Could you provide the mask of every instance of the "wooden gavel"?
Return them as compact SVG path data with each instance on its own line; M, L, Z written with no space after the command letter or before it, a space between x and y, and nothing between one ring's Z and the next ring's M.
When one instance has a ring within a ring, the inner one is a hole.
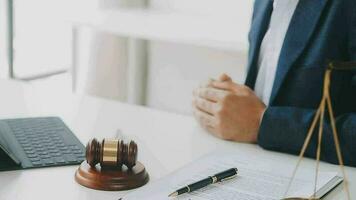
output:
M136 165L137 157L137 145L133 140L128 143L124 143L124 141L119 139L103 139L101 143L95 138L88 142L86 149L86 161L91 167L95 167L99 163L102 168L121 168L124 164L130 169Z

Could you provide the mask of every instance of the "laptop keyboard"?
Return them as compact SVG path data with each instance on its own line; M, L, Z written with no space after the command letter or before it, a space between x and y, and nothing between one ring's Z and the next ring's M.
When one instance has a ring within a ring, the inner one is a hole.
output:
M34 167L38 167L53 166L71 164L80 164L84 159L84 147L78 140L69 130L59 118L52 118L39 118L17 119L10 119L6 121L10 127L21 146Z

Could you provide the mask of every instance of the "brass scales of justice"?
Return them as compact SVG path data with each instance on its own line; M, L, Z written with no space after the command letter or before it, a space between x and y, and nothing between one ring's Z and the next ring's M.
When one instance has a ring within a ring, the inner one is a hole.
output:
M345 192L348 200L351 199L348 185L348 181L345 173L344 164L337 131L333 110L332 105L330 93L331 75L334 70L337 71L343 70L344 71L348 70L350 71L356 69L356 62L330 62L327 67L324 77L323 92L322 98L306 136L306 138L303 145L298 158L297 163L293 171L292 176L287 186L287 189L284 196L286 196L291 186L294 179L295 179L296 173L299 167L314 131L319 120L319 125L317 146L316 159L316 168L314 184L314 190L313 195L309 198L300 198L296 197L290 198L284 198L284 200L301 200L308 199L312 200L319 199L316 196L316 192L318 177L320 158L321 146L323 134L323 126L325 114L325 110L326 106L329 114L330 121L338 162L344 179L343 183Z

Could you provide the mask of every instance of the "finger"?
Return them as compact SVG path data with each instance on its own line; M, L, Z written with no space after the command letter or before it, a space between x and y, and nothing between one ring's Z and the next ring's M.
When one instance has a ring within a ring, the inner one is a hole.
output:
M201 88L210 87L212 82L215 81L214 79L210 78L207 80L202 82L199 86Z
M226 91L214 88L199 88L197 91L197 96L198 96L205 99L216 102L221 101L226 96L228 92Z
M234 83L230 82L225 82L217 81L213 81L211 84L211 86L217 89L227 90L231 90L232 88L232 84Z
M210 134L217 135L216 130L214 127L208 126L204 126L204 129L208 131Z
M193 113L196 118L201 124L201 125L205 127L205 126L214 127L216 123L215 122L215 118L213 116L206 113L196 108L193 111Z
M225 82L226 81L231 82L232 81L231 77L224 73L223 74L219 76L218 80L221 82Z
M214 124L214 126L210 123L206 123L206 121L202 120L199 119L199 109L195 109L194 111L193 109L193 114L196 119L203 129L204 129L209 133L218 137L222 137L221 136L218 132L215 127L216 126L215 124L217 123L212 123ZM215 122L215 118L214 121Z
M211 87L211 83L216 80L212 79L212 78L207 79L209 80L204 81L201 83L200 83L198 88L194 89L192 94L194 95L192 96L198 96L198 89L201 88Z
M219 133L215 127L210 126L206 126L202 125L205 130L212 135L219 138L223 138L221 134Z
M243 85L238 84L233 82L221 82L215 81L211 83L212 87L218 89L225 90L236 93L237 94L244 94L248 91L246 91L246 87Z
M202 98L200 97L196 97L193 101L193 105L200 109L201 110L210 114L210 115L214 115L216 113L218 106L218 104Z

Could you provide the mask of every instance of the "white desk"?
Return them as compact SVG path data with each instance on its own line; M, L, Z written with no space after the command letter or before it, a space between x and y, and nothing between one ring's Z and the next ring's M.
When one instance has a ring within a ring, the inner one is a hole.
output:
M34 91L30 86L16 82L0 81L1 102L0 107L0 118L32 116L49 115L60 116L77 135L84 144L92 137L114 137L117 129L121 129L123 133L136 139L139 146L139 160L144 163L151 177L151 182L183 166L206 153L216 150L230 150L240 154L248 154L256 158L262 157L270 160L269 166L280 170L293 166L296 160L295 156L265 151L255 145L242 144L219 140L200 129L192 117L174 114L90 97L64 96L58 97L55 90L52 94L42 94L38 91ZM0 200L40 200L44 199L59 200L74 200L89 199L116 200L126 192L105 192L88 189L77 184L74 180L74 173L77 166L5 172L0 172ZM347 168L353 198L356 198L356 169ZM340 186L325 199L344 199ZM337 166L322 163L322 170L338 170ZM313 161L306 159L303 166L313 166Z

